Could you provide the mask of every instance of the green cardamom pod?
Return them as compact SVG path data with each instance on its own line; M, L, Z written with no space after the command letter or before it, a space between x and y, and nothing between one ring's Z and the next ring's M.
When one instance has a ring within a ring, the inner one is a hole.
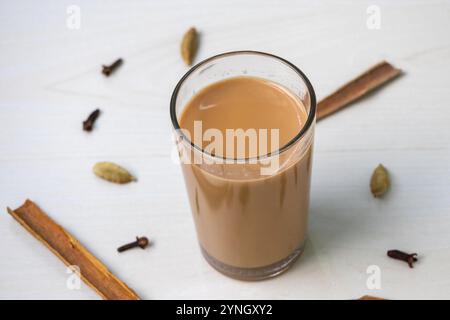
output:
M182 40L181 47L181 55L185 63L189 66L191 66L197 52L198 46L198 34L195 28L191 27L184 35Z
M382 196L386 193L390 186L390 181L389 174L386 168L381 164L379 164L377 168L374 171L371 178L370 184L370 188L372 193L374 197L380 197Z
M93 168L93 172L99 177L108 181L116 183L123 184L128 183L132 181L136 181L136 178L131 175L127 170L120 166L114 163L110 162L97 162Z

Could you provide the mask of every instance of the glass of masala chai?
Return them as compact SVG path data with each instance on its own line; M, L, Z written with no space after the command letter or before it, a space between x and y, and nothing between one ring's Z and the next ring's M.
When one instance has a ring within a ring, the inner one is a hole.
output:
M257 280L272 277L285 271L302 253L307 233L312 155L316 108L316 100L313 87L303 72L286 60L270 54L252 51L228 52L209 58L190 69L178 83L171 98L170 113L191 209L201 250L206 260L217 270L230 277L245 280Z

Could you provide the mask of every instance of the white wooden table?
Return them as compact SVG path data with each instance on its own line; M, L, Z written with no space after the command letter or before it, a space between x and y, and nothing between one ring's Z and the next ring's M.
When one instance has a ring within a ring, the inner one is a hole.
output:
M16 208L28 197L71 232L120 277L146 299L184 298L289 299L333 298L351 299L368 294L394 299L407 298L450 298L450 36L450 1L413 1L212 1L197 1L2 1L0 7L0 196L0 298L97 299L97 295L83 284L79 290L69 290L66 285L68 274L60 261L5 213L5 206ZM266 51L282 56L299 66L310 77L319 99L384 58L406 71L405 75L374 95L317 124L309 242L303 257L284 275L268 281L242 282L226 278L212 269L200 255L180 169L169 159L172 148L168 101L176 82L187 70L179 56L179 44L182 33L193 24L203 33L197 61L221 52L243 49ZM130 169L140 181L127 185L114 185L96 178L91 171L93 164L102 160L114 161ZM390 169L393 181L392 192L383 200L373 199L367 187L371 171L380 162ZM117 253L115 248L137 235L148 235L155 242L151 249ZM419 261L411 270L404 263L386 258L388 248L419 252ZM122 56L126 62L111 78L100 75L100 65L111 61ZM103 111L92 133L81 131L81 123L95 107ZM367 284L371 264L379 266L381 274L381 289L371 289ZM367 7L377 5L380 10L380 29L369 29ZM80 29L69 29L75 26L66 11L71 3L80 7Z

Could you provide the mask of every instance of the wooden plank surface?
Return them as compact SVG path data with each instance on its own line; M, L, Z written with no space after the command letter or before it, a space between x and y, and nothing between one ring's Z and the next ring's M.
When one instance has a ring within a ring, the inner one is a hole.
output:
M0 207L18 207L27 198L34 199L44 211L58 213L53 218L63 225L144 299L173 298L292 298L332 298L353 299L366 295L388 298L450 298L450 200L450 37L450 1L377 1L381 19L380 30L367 28L369 1L270 1L266 0L234 1L116 1L79 1L81 28L73 30L66 26L68 2L2 1L0 11ZM380 91L325 119L317 125L314 164L309 242L302 258L286 274L269 281L249 283L229 279L217 273L202 259L197 243L180 169L171 160L172 145L169 115L169 99L176 82L187 70L179 56L179 41L190 25L202 32L198 60L225 51L248 49L271 52L292 61L308 75L320 100L379 61L387 60L406 73ZM67 280L70 275L59 261L4 212L0 217L0 298L97 299L97 295L84 285L78 290L68 290ZM114 185L96 178L90 170L96 161L113 161L129 169L139 179L136 184ZM392 189L384 200L373 199L368 187L371 171L382 162L392 173ZM146 235L155 243L149 250L135 250L119 255L115 249L138 235ZM411 271L406 264L386 258L388 248L419 252L419 261ZM103 111L92 133L82 132L81 123L95 107ZM99 68L119 57L124 57L124 65L112 76L104 79ZM381 289L368 289L368 270L372 264L381 270Z

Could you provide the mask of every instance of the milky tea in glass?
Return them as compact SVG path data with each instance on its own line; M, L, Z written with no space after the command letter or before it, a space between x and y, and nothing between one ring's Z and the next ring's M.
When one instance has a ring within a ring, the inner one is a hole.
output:
M171 116L177 139L177 145L191 209L201 250L207 261L220 272L232 277L245 280L258 280L276 275L287 269L303 251L307 231L311 172L316 103L313 88L304 74L292 64L278 57L260 52L243 51L222 54L208 59L191 69L179 82L173 94L171 104Z

